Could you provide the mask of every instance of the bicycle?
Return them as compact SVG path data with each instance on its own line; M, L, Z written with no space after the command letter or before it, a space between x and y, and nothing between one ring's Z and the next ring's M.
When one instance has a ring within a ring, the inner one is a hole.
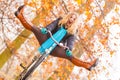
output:
M56 33L52 35L52 33L48 30L45 29L47 28L41 28L41 32L42 30L43 34L46 34L48 32L50 34L50 38L45 41L40 47L38 50L39 50L40 54L42 54L42 56L40 56L37 58L36 59L36 55L32 62L27 66L29 67L25 67L21 65L21 67L25 68L24 69L22 73L21 72L20 76L18 80L26 80L29 76L30 75L32 74L34 70L39 66L37 65L40 65L43 61L51 52L57 45L64 48L65 50L66 48L66 53L69 57L71 54L71 52L68 47L65 46L60 44L60 42L66 34L67 33L66 28L65 30L62 26Z

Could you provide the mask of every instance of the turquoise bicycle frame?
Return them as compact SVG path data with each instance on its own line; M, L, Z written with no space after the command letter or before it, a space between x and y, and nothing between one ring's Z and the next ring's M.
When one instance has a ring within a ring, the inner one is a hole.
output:
M52 39L51 37L45 41L38 49L38 52L39 50L40 54L44 54L46 51L48 55L49 54L51 53L51 52L57 45ZM58 43L63 39L67 32L67 30L62 27L57 31L57 32L53 34L53 37Z

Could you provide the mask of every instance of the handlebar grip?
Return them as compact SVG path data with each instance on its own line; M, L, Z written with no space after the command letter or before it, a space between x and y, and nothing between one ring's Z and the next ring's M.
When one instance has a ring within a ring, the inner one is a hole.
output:
M41 28L42 35L43 34L47 34L47 29L45 28Z
M67 56L71 56L72 55L72 51L71 51L68 49L66 49L66 54Z

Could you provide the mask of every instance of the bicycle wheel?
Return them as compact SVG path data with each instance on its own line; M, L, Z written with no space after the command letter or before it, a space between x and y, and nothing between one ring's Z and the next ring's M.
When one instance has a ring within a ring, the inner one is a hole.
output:
M29 74L30 76L33 72L38 66L45 58L47 55L46 53L44 54L39 58L38 59L34 64L29 67L31 68L28 68L28 69L24 75L22 76L21 77L19 80L26 80L29 76Z

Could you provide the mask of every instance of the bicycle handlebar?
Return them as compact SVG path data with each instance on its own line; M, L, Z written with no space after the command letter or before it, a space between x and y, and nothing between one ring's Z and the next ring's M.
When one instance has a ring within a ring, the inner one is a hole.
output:
M50 30L48 30L45 28L40 28L42 33L44 34L49 33L52 40L59 46L65 49L66 50L66 54L67 56L71 56L72 54L71 49L70 51L69 47L62 45L54 38Z

